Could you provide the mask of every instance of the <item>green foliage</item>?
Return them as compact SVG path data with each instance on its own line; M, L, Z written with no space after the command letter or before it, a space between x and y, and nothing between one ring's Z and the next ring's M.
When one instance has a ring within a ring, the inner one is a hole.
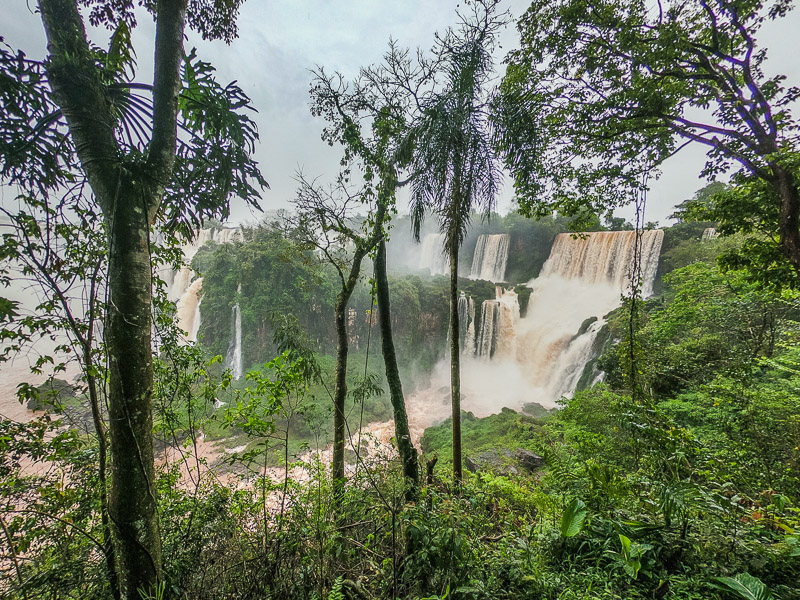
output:
M798 193L797 142L792 133L798 124L787 108L800 94L799 88L784 85L784 75L767 76L762 69L767 51L755 51L758 31L768 18L784 17L791 5L739 0L718 4L669 2L652 11L647 2L607 0L588 7L580 0L535 0L520 20L521 48L512 52L496 106L499 143L513 176L523 211L541 217L555 210L584 223L588 214L604 214L614 207L631 202L659 166L685 143L702 144L709 152L702 174L711 179L736 167L735 190L715 205L719 210L703 220L719 221L725 230L746 231L756 225L762 230L730 265L749 265L754 276L771 284L785 283L798 264L797 219L800 203Z
M50 98L44 67L41 62L29 59L23 52L13 50L0 36L0 105L4 106L0 119L0 174L3 181L27 189L43 190L70 179L69 171L74 159L69 151L69 141L59 126L60 112Z
M702 262L697 262L676 270L664 277L665 299L654 299L645 305L644 322L635 339L642 352L642 371L644 383L657 398L670 397L695 384L708 382L718 373L747 373L754 365L754 359L772 356L781 340L788 340L796 331L796 301L793 294L778 296L765 291L740 272L723 273L715 266ZM602 358L599 363L608 374L607 381L618 388L623 385L624 369L628 348L626 342ZM629 314L624 308L610 322L612 333L620 339L624 336Z
M343 588L343 578L340 576L335 580L331 589L327 597L327 600L345 600L345 596L342 590Z
M76 590L88 589L97 594L108 585L103 562L96 559L108 551L101 528L97 490L97 446L90 440L82 438L74 429L64 428L63 422L44 417L25 423L17 423L4 419L0 420L0 537L0 560L9 567L0 571L0 586L15 597L36 597L73 598Z
M609 555L624 569L625 573L633 579L637 578L639 573L643 566L643 559L647 552L654 547L649 544L642 544L637 542L633 542L623 534L619 534L619 538L621 546L621 552L609 551Z
M505 408L501 412L478 420L470 413L462 413L462 437L465 456L499 448L531 448L533 439L541 424L539 420ZM437 425L426 429L421 441L421 449L427 454L435 453L446 461L450 456L450 437L451 425L449 419Z
M743 269L749 279L766 287L776 289L786 286L793 287L796 283L793 271L780 246L780 237L776 234L780 229L780 197L775 188L756 176L739 174L732 178L731 185L725 186L712 184L706 188L706 192L679 206L679 214L683 219L699 221L714 221L721 236L737 236L738 245L725 249L718 258L720 265L727 270ZM800 174L800 154L796 153L790 157L790 170Z
M269 187L252 156L259 138L256 126L246 111L252 109L249 98L235 82L223 87L214 78L214 67L198 58L194 49L184 59L182 68L183 88L179 97L179 113L182 119L181 129L188 134L188 141L179 143L172 180L166 191L162 206L163 219L167 228L181 231L189 239L206 219L213 217L225 220L229 213L229 200L235 196L258 209L259 190ZM192 199L191 205L184 200L190 195Z
M752 576L747 573L742 573L733 577L719 577L714 579L715 587L728 592L744 600L770 600L773 596L766 585L757 578Z
M585 521L588 514L588 510L585 504L579 499L573 498L566 507L562 516L560 528L560 533L562 537L567 538L573 537L579 533L582 529Z

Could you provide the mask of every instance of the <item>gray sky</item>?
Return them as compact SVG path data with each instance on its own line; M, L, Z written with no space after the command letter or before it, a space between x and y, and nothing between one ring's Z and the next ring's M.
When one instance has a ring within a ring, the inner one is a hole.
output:
M410 0L403 2L378 0L287 0L283 2L246 1L239 19L239 38L228 47L223 42L206 43L190 33L187 49L197 45L200 57L215 65L220 83L237 80L259 111L256 116L262 141L256 156L272 189L264 192L262 206L266 209L287 207L295 191L294 175L300 168L307 175L329 181L336 175L340 152L319 140L323 122L311 116L308 105L309 69L319 65L353 78L361 66L379 62L391 36L403 46L429 49L435 32L455 23L456 1ZM647 219L664 222L673 207L706 183L697 178L704 161L704 149L690 146L664 165L662 178L653 184L648 199ZM788 84L800 85L800 63L797 59L800 11L795 10L785 19L765 24L758 37L769 49L768 73L786 73ZM25 0L4 0L1 33L11 46L25 50L32 58L44 58L45 44L41 21ZM144 14L134 35L140 70L137 80L151 81L153 22ZM239 222L259 218L238 202L232 208L232 220ZM516 29L511 24L501 38L502 55L516 44ZM509 0L504 4L517 18L528 5L524 0ZM507 210L514 192L509 183L502 191L500 210ZM108 35L104 30L91 33L94 43L106 47ZM617 214L630 218L632 211L621 209Z

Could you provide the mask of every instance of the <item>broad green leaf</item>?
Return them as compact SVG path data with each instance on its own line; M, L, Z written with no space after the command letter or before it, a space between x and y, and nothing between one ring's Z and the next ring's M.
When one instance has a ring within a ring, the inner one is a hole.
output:
M619 537L622 547L623 551L623 555L627 558L631 556L631 540L627 537L619 533Z
M572 537L578 534L581 530L588 513L586 506L581 500L575 498L568 504L562 517L560 531L562 537Z
M761 580L746 573L742 573L732 578L730 577L720 577L714 578L714 586L721 590L726 591L746 600L771 600L773 597L769 589Z

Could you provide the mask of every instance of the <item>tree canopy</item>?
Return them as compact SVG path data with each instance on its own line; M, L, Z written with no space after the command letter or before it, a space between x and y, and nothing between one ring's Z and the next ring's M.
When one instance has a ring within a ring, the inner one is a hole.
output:
M520 22L522 48L511 53L498 107L501 146L514 177L522 208L537 216L554 210L577 215L587 204L599 213L631 200L635 191L646 187L648 174L688 143L707 146L709 157L701 174L710 178L734 169L743 176L756 178L770 188L769 210L777 213L776 223L780 250L796 271L800 271L800 200L797 169L798 123L791 113L791 105L800 95L799 88L785 85L785 76L766 77L763 68L767 52L758 45L756 35L766 20L783 16L792 8L789 2L768 3L736 0L649 3L608 0L587 4L579 0L546 1L535 0Z

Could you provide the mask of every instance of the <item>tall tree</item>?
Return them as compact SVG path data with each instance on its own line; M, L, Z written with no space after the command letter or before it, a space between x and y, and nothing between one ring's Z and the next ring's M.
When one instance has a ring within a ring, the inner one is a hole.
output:
M379 240L375 256L375 288L378 305L383 358L395 424L395 437L408 486L407 499L416 497L419 485L418 453L411 440L404 395L393 339L389 285L386 261L386 238L388 234L390 215L395 210L397 189L407 184L410 180L398 181L398 170L407 164L410 149L401 143L407 131L406 117L413 104L409 89L427 79L429 70L423 69L401 83L388 77L392 64L408 67L407 57L392 44L384 65L363 70L352 86L348 86L340 75L328 76L322 68L318 70L312 84L312 113L325 117L329 124L323 132L323 140L343 145L346 160L358 159L362 166L367 184L375 198L376 209L372 224L374 234ZM364 133L361 124L366 119L371 125L371 133ZM411 72L409 67L393 71Z
M534 1L519 23L522 47L511 54L498 113L501 145L514 175L521 207L531 214L577 214L588 205L597 213L631 200L634 191L643 187L643 175L689 143L708 146L708 159L702 174L710 178L736 167L740 178L756 178L771 192L759 209L774 215L779 248L796 273L800 273L800 175L796 118L791 117L790 106L800 95L800 88L784 86L784 76L766 77L762 69L767 53L757 45L756 35L765 20L782 17L792 8L789 1L701 0L649 3L643 0L603 0L589 4L580 0Z
M230 40L235 34L234 20L240 1L193 0L187 15L187 0L164 0L148 5L156 19L154 85L132 83L135 69L129 31L136 24L132 1L83 0L91 23L108 25L114 32L107 52L89 42L77 0L40 0L39 7L47 38L49 54L43 70L10 68L12 86L3 86L4 120L19 121L18 140L3 138L3 180L41 194L75 178L74 167L86 178L104 219L108 250L108 306L104 328L109 358L108 388L112 481L108 510L117 551L122 596L139 599L141 591L154 595L161 576L161 556L156 500L152 429L153 370L151 340L152 271L150 231L157 222L188 233L205 217L225 215L229 195L237 194L254 204L259 193L250 181L266 186L250 156L257 134L252 121L237 112L250 102L237 86L220 87L214 82L210 65L184 55L183 40L186 21L206 37ZM30 64L20 52L18 64ZM186 135L178 137L179 121Z
M435 90L423 101L422 114L410 133L414 148L411 166L413 177L411 207L415 238L419 239L420 227L426 210L430 210L437 216L450 262L450 315L449 319L454 476L459 482L462 477L461 431L460 350L458 304L458 254L469 224L471 210L478 208L488 214L494 206L500 180L499 166L492 147L488 115L489 97L487 89L493 70L492 52L496 41L496 33L504 21L495 14L496 1L488 0L473 4L473 14L468 18L464 18L458 31L451 31L440 39L437 53L441 55L445 78L440 90Z
M346 183L347 177L344 173L331 188L325 189L299 175L300 185L295 203L298 210L298 229L305 240L318 248L322 255L336 270L341 286L335 300L334 313L337 344L333 398L334 408L334 434L332 464L332 475L336 500L340 500L345 480L344 457L346 434L347 363L349 350L347 312L349 302L359 280L363 261L375 247L382 235L382 226L386 212L385 206L378 205L371 217L360 224L353 211L356 207L364 205L373 196L363 190L351 190Z

